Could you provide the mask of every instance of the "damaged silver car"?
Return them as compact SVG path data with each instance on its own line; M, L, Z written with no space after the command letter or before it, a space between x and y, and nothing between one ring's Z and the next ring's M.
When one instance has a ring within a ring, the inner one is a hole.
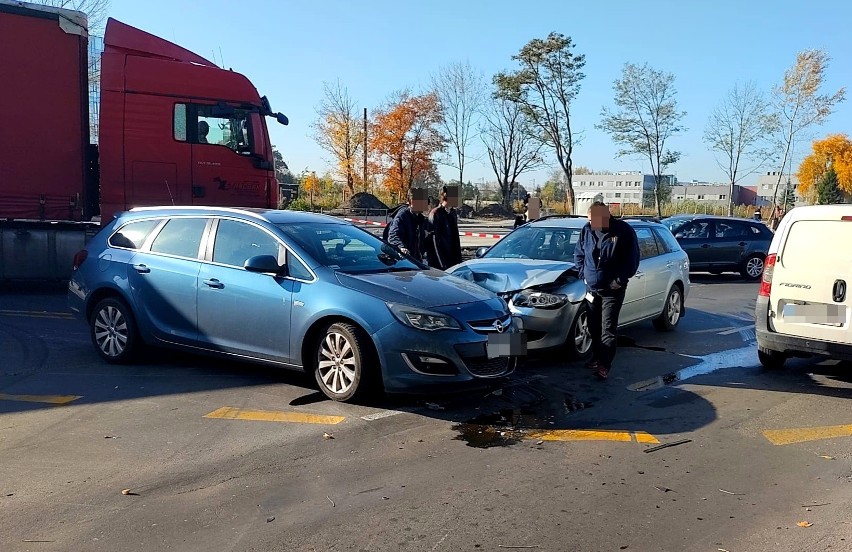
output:
M588 308L585 301L586 283L579 277L573 261L574 248L586 219L578 217L546 217L519 227L490 248L479 248L476 258L450 268L447 272L477 284L500 295L508 304L513 315L520 318L527 336L528 350L564 347L575 357L584 357L590 350L591 340L588 328ZM670 232L660 224L648 221L627 220L636 231L641 255L639 270L629 283L620 316L620 327L651 319L658 330L672 330L685 312L685 300L689 291L689 259Z

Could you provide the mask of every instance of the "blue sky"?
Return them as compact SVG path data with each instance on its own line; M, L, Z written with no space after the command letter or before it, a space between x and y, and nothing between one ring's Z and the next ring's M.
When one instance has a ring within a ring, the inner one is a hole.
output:
M644 63L675 74L679 106L688 113L684 121L688 130L671 141L671 146L684 154L673 170L680 180L723 181L725 176L701 138L709 113L735 83L751 80L767 93L804 48L822 48L831 56L825 91L830 93L852 82L852 59L847 22L852 21L852 3L841 0L814 0L807 2L784 0L663 0L533 1L429 0L417 2L375 0L245 1L112 0L110 16L172 41L246 75L291 121L286 128L269 120L271 137L294 172L307 168L321 172L332 165L327 155L312 141L310 127L326 81L340 80L360 106L371 110L381 105L393 91L408 88L417 93L426 89L430 74L455 61L467 61L489 80L494 73L514 67L511 57L528 41L555 31L573 37L577 53L586 54L586 77L573 109L573 128L584 132L584 141L575 149L574 163L596 169L649 171L647 160L615 157L617 149L607 135L595 129L603 105L612 105L612 84L625 62ZM852 101L846 101L816 133L817 138L831 132L852 132ZM492 171L480 160L467 165L465 181L495 180ZM545 169L520 177L523 183L542 185L552 169ZM443 178L451 178L455 170L441 166Z

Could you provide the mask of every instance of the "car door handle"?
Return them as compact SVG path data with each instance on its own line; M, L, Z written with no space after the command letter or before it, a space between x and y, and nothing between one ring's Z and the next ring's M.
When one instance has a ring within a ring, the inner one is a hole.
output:
M701 248L709 248L712 246L709 244L704 243L706 244L701 245Z
M135 264L137 265L133 265L133 269L137 271L138 273L142 274L146 274L151 272L150 268L143 264Z
M204 284L211 288L220 289L224 288L224 284L222 283L217 279L213 278L214 279L209 279L204 281Z
M637 271L633 277L638 279L643 277L644 275L641 271Z
M747 244L747 242L746 242L742 241L744 242L740 242L737 244L741 247L745 247Z

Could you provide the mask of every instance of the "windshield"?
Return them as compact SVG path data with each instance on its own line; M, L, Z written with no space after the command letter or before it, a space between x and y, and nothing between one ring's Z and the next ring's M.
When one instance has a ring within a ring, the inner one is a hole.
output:
M380 240L371 234L354 226L346 224L313 223L277 224L280 229L320 264L334 270L350 274L398 271L407 270L421 270L423 266L404 256L394 247Z
M483 258L516 258L542 260L573 262L574 258L574 248L580 234L580 228L545 227L524 226L519 228L500 241L485 254Z

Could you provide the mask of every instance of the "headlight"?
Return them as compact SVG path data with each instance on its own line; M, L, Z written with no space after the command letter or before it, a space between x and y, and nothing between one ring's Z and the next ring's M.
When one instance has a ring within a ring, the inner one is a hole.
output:
M567 301L567 296L563 294L554 294L533 290L524 290L515 295L512 301L515 307L527 307L553 309L563 306Z
M418 329L428 331L432 331L448 329L461 329L460 324L450 316L422 309L407 305L388 303L387 305L393 315L403 324Z

